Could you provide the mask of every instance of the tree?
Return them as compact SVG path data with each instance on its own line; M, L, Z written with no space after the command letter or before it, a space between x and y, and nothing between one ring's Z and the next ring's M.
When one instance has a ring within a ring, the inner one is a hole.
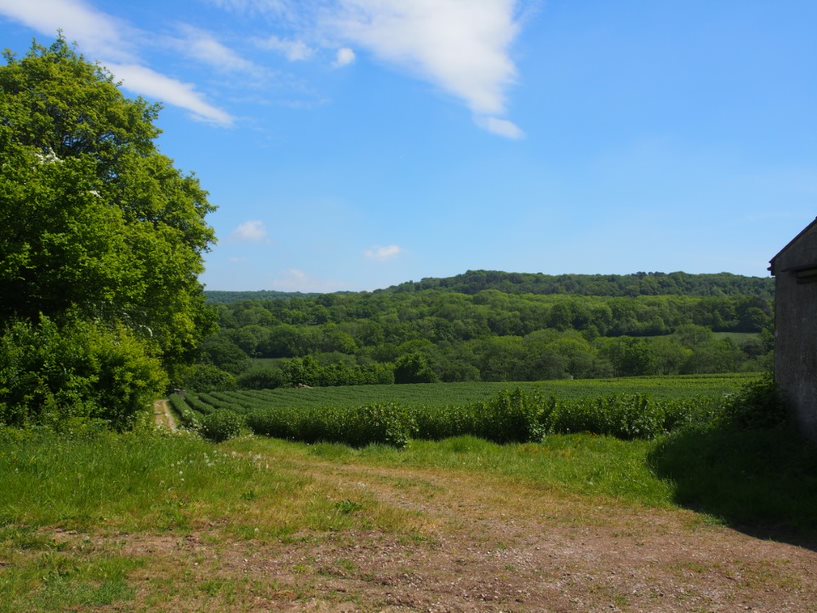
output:
M72 318L125 326L167 362L177 361L198 344L210 321L198 275L203 269L202 257L214 240L213 230L205 223L205 215L214 209L195 176L182 174L153 144L160 131L154 124L159 108L141 99L126 99L108 71L77 54L61 36L48 48L35 44L21 61L6 51L6 64L0 71L0 319L36 321L44 315L59 323Z
M412 353L401 356L396 362L394 369L394 382L399 384L414 383L429 383L437 381L437 377L430 365L428 359L424 354L418 353Z

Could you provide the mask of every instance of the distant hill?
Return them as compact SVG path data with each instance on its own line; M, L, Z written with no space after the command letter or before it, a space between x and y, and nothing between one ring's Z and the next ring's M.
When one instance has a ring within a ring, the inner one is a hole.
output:
M411 281L379 290L373 293L399 293L435 290L473 295L486 290L495 290L511 294L536 294L543 295L558 294L582 296L625 297L670 295L704 297L735 296L751 296L772 300L774 292L774 282L773 278L749 277L728 273L706 274L643 272L625 275L591 275L579 274L547 275L539 273L510 273L499 271L474 270L448 278L425 278L417 282ZM318 293L285 292L269 290L255 291L205 291L207 301L214 304L231 304L248 301L267 301L280 299L312 297L322 295ZM340 294L354 292L336 292Z
M316 293L286 292L271 290L247 291L231 291L205 290L205 296L208 303L215 304L231 304L249 301L266 301L280 299L286 299L296 297L312 297L320 295Z
M773 278L749 277L728 273L704 274L641 272L625 275L591 275L577 274L547 275L539 273L510 273L499 271L475 270L449 278L425 278L418 282L406 282L383 291L408 292L435 289L466 294L474 294L490 289L513 294L559 294L593 296L624 297L667 295L696 296L754 296L772 299L774 291Z

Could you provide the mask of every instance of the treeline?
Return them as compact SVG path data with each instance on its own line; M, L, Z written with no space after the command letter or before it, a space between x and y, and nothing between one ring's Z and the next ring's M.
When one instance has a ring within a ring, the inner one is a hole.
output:
M418 292L426 290L437 290L472 295L491 289L513 294L534 294L545 295L560 294L582 296L625 297L669 295L684 296L751 296L772 300L774 293L774 282L772 278L748 277L728 273L704 274L642 272L626 275L587 275L577 274L547 275L539 273L510 273L499 271L477 270L446 278L425 278L418 282L411 281L380 290L373 293ZM214 304L229 304L248 301L264 301L283 298L314 297L320 294L291 293L269 290L255 291L206 291L208 301Z
M478 270L447 278L427 278L417 282L407 282L384 291L417 291L436 289L467 294L475 294L488 289L494 289L507 293L556 294L568 294L588 296L611 296L626 297L665 295L711 296L754 296L772 299L775 285L771 278L747 277L728 273L704 274L642 272L626 275L581 275L577 274L549 275L538 273L511 273L496 271Z
M683 296L677 295L627 297L519 294L490 289L473 294L428 290L288 296L272 300L215 305L221 329L205 341L199 361L234 375L225 385L255 388L294 385L336 385L365 383L486 380L498 381L718 372L761 369L771 347L771 300L758 295Z

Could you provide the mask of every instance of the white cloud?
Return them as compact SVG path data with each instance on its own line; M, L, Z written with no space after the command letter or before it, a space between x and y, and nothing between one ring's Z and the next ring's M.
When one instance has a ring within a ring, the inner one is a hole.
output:
M230 126L233 122L233 117L226 112L206 102L202 95L195 91L195 85L181 82L156 72L149 68L134 64L125 65L113 64L106 65L117 79L121 80L124 87L138 94L148 96L188 110L198 119L224 126Z
M184 83L142 65L135 49L137 44L145 35L121 20L92 8L81 0L0 0L0 14L15 20L47 36L52 36L61 28L67 40L77 42L82 52L91 55L110 70L132 92L162 101L189 111L197 118L223 126L232 125L233 119L227 112L208 103L192 84Z
M391 246L379 247L374 247L365 251L364 252L364 256L370 259L381 261L385 261L393 258L400 254L403 250L397 245L389 245Z
M262 221L256 220L252 220L241 224L235 229L231 235L231 238L246 242L257 242L264 241L268 235L266 227Z
M130 40L131 29L124 22L104 13L96 11L81 0L0 0L0 13L48 36L54 36L59 28L63 30L66 40L79 42L85 52L95 55L103 55L109 59L119 61L132 61L134 57L131 46L124 41Z
M339 67L344 67L350 65L354 63L356 59L356 54L352 49L347 47L343 47L337 51L336 58L332 66Z
M412 0L339 0L342 10L329 17L328 23L341 37L369 50L379 59L427 80L464 101L476 115L502 115L506 109L506 89L516 80L516 69L507 51L520 30L514 18L516 0Z
M524 138L525 134L516 124L508 120L487 116L478 116L474 119L478 125L487 131L500 136L511 139L516 140Z
M538 1L524 3L519 0L316 0L312 2L300 2L296 0L209 0L213 4L239 13L264 15L277 25L298 33L298 38L313 41L312 46L341 48L333 64L337 67L350 64L355 56L352 47L365 50L384 63L433 84L463 102L472 112L477 125L493 134L512 139L523 138L523 131L507 118L507 91L517 80L517 69L510 55L510 48L525 22L539 6Z
M314 54L314 50L301 40L293 40L283 39L271 34L266 38L257 41L257 46L263 49L275 51L282 54L291 62L308 60Z
M259 76L263 71L259 66L241 56L221 43L208 32L186 25L182 25L183 38L175 40L173 46L187 56L213 67L222 72L236 72Z

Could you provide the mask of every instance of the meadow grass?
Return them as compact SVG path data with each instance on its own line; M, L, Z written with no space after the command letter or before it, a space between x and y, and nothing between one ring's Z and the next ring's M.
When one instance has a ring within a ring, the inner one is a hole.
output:
M646 458L653 445L646 441L623 441L610 437L577 434L548 436L542 443L509 444L501 445L471 436L456 437L439 441L413 440L405 449L399 450L387 445L372 445L359 449L336 443L322 443L311 445L264 438L245 438L228 442L227 447L245 454L261 454L279 463L298 456L309 457L340 464L352 464L381 467L429 469L472 473L500 479L506 482L536 487L554 494L600 497L627 503L657 507L671 506L673 490L669 482L655 476L648 468Z
M282 471L261 456L241 457L191 434L169 435L139 433L125 434L106 433L75 437L46 432L0 430L0 528L54 526L69 530L119 532L141 531L183 533L222 524L229 533L254 538L279 538L301 531L329 531L374 524L386 529L400 527L368 503L368 513L351 516L337 512L336 503L343 498L343 493L315 483L311 478L295 471Z

